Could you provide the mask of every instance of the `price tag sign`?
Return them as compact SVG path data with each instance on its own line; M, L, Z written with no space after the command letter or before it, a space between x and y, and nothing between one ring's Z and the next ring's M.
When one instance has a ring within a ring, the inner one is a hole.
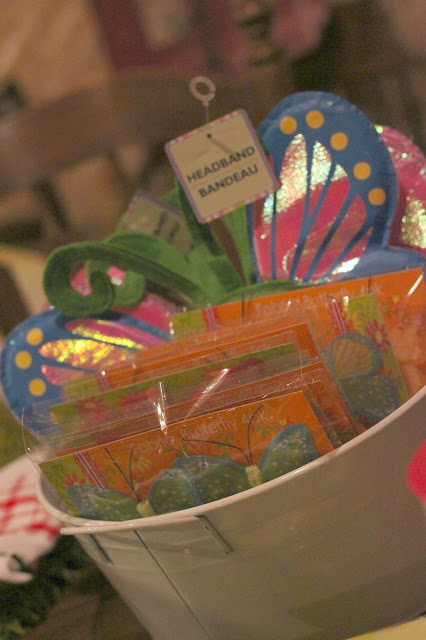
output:
M174 170L199 221L205 223L220 217L242 205L248 204L269 194L278 188L279 183L275 176L247 114L244 110L237 110L167 143L165 149Z

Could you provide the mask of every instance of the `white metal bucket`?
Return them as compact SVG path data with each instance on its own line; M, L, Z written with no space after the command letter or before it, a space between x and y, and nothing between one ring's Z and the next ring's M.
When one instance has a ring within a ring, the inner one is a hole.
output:
M412 618L426 609L426 521L420 505L406 488L405 477L410 457L426 436L426 386L393 414L359 437L306 466L268 483L222 500L180 512L118 523L94 521L73 517L59 510L52 494L43 482L38 495L47 509L66 523L62 533L77 535L82 545L156 640L336 640Z

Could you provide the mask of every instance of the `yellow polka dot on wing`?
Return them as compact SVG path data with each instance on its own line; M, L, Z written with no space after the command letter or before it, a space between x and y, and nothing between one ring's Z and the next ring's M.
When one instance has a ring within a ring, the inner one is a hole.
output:
M371 174L371 166L366 162L358 162L354 167L353 172L355 177L359 180L364 180L369 178Z
M16 366L20 369L26 369L30 367L32 363L32 358L31 354L27 351L23 350L24 351L19 351L15 356L15 362Z
M321 111L317 110L310 110L306 115L306 122L309 127L315 129L320 128L324 123L324 117Z
M297 128L297 122L295 118L290 116L285 116L280 122L280 127L281 131L285 134L291 134L295 132Z
M379 205L383 204L386 200L386 195L385 191L381 188L374 188L369 191L368 195L368 199L371 204L375 205Z
M42 341L43 337L43 333L41 329L37 328L32 328L27 334L26 339L28 343L32 345L36 345L40 343Z
M346 148L348 143L348 139L347 135L343 132L337 132L332 135L330 139L330 143L333 149L338 150L342 150Z
M44 381L39 378L35 378L30 381L29 386L29 391L31 395L38 397L42 396L45 393L46 389L46 385Z

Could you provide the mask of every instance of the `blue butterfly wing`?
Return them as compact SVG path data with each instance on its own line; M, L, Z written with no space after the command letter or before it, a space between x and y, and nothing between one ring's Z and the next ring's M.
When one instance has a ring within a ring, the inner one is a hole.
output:
M335 273L345 274L361 261L363 253L380 249L387 245L397 202L397 180L393 164L386 146L368 118L352 104L342 98L326 92L304 92L294 94L277 105L259 127L259 134L271 159L277 176L281 181L280 189L264 201L255 203L247 208L252 255L258 279L295 278L305 281L313 281L326 278Z
M182 456L175 459L173 464L174 468L185 470L192 477L202 502L205 503L224 498L250 488L249 478L248 478L245 467L229 459L211 456Z
M384 418L400 406L397 385L390 376L376 374L383 363L379 349L370 337L352 332L345 332L334 338L327 351L326 357L343 393L343 398L365 426L371 426Z
M304 423L295 423L285 428L278 433L265 449L259 461L259 468L263 483L281 476L314 460L319 456L308 428Z
M127 495L113 489L92 486L87 484L83 485L77 485L67 488L67 496L77 508L80 515L86 518L95 519L117 521L138 518L139 514L136 508L137 502Z
M377 247L374 245L368 245L365 250L360 261L355 265L347 275L348 278L359 278L366 277L382 273L386 273L419 267L425 268L426 262L425 256L415 250L396 247ZM344 273L341 279L346 279Z
M150 506L155 514L161 514L189 508L196 506L203 503L193 479L184 469L176 468L164 470L156 479L150 489L148 498Z
M0 368L0 378L6 400L13 413L21 421L24 415L26 423L30 421L33 414L33 406L36 402L52 400L61 396L64 384L84 375L133 359L135 351L140 350L145 345L152 346L158 343L170 340L170 335L158 328L131 316L117 312L111 312L95 318L70 319L53 308L32 316L19 325L8 335L1 355ZM37 430L37 425L33 423L33 427Z
M348 400L352 410L356 413L360 420L366 427L370 427L386 417L396 410L400 405L396 383L389 376L381 375L361 375L357 376L350 376L340 380L341 387Z

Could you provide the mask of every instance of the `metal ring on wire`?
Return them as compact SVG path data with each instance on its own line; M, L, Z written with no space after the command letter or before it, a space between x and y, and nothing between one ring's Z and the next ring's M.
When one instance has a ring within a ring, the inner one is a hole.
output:
M204 107L208 108L209 102L215 98L216 92L216 87L212 80L206 77L202 76L197 76L192 78L189 85L190 90L193 96L197 99L201 101ZM206 92L199 91L201 87L207 90Z
M202 103L206 111L206 122L210 121L209 120L209 103L212 101L216 94L216 87L213 81L208 78L204 76L196 76L192 78L189 84L189 89L193 96ZM207 90L203 93L200 89L202 87Z

